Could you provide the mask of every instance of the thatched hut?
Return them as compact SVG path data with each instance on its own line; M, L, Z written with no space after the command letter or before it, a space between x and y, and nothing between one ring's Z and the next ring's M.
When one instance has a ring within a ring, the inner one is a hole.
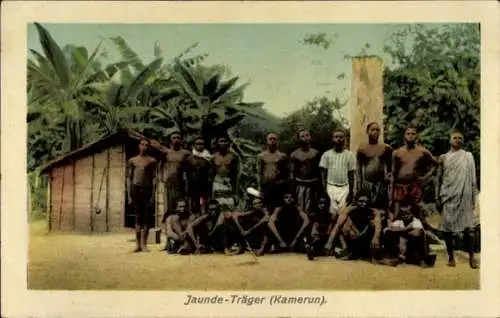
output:
M47 217L50 231L105 232L115 232L134 227L135 221L133 212L127 204L126 167L127 160L137 154L139 141L145 136L131 130L124 130L107 136L80 149L65 155L49 163L42 168L42 172L49 177ZM155 218L157 225L163 214L162 186L159 182L157 189L155 204ZM163 160L166 147L156 141L152 140L150 154L159 161Z

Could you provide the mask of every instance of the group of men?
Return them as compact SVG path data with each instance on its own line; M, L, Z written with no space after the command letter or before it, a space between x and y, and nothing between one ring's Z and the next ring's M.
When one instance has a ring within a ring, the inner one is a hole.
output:
M384 264L396 265L402 262L416 262L423 266L433 266L435 259L429 252L424 229L425 217L420 206L424 185L435 180L436 205L444 216L440 229L444 232L448 255L448 266L455 266L453 236L462 232L468 247L470 268L477 268L473 250L474 209L477 190L474 160L470 152L462 150L463 136L460 132L451 132L450 151L436 159L424 146L417 144L417 129L411 125L406 128L404 136L405 145L394 151L389 145L379 142L381 128L378 123L369 123L366 130L369 141L358 149L355 155L345 147L345 133L342 129L333 132L333 148L322 154L311 146L311 136L306 129L298 133L300 147L288 155L278 150L278 135L270 132L266 137L266 148L258 157L258 189L247 211L237 211L240 158L230 148L230 139L226 136L217 137L217 151L211 154L206 150L203 137L197 137L191 152L182 148L182 139L179 133L171 134L171 145L161 163L158 175L162 178L167 209L163 219L166 232L166 250L171 253L187 254L212 252L243 253L246 248L254 250L258 256L268 252L293 251L306 253L310 260L317 256L332 256L350 259L366 258ZM146 219L148 203L152 202L157 173L157 161L146 154L150 142L142 140L139 147L139 155L129 160L128 179L130 199L137 213L137 252L146 250L149 223Z

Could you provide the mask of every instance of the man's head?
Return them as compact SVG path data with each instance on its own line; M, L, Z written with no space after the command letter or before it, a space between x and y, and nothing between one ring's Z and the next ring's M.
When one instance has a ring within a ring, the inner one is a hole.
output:
M228 150L230 145L228 136L224 135L222 135L217 138L217 142L219 149L225 151L223 150Z
M139 153L141 154L145 154L147 153L149 149L151 144L149 140L147 139L142 139L139 143Z
M173 147L180 147L182 140L180 132L173 132L170 136L170 140Z
M324 211L329 209L330 205L330 200L328 196L322 196L318 199L317 204L317 206L319 211Z
M215 215L219 213L220 211L220 206L218 201L216 200L210 200L207 205L207 213L211 215Z
M413 125L408 125L405 129L404 140L407 145L413 145L417 142L416 141L418 135L417 132L417 128Z
M194 149L199 152L202 152L204 150L205 146L204 140L202 136L198 136L195 138L194 145Z
M411 222L411 221L413 218L411 204L405 203L403 204L401 204L400 207L399 216L404 223Z
M283 194L283 201L286 206L288 206L293 205L294 201L294 195L292 191L288 190L285 190Z
M461 132L457 131L453 131L450 135L450 144L452 148L457 150L460 149L461 149L463 142L463 135Z
M276 133L268 133L266 136L266 144L269 149L273 149L273 150L277 148L277 144L278 140L277 135Z
M370 204L370 198L367 190L363 189L357 193L356 196L355 202L356 206L363 208L367 208Z
M180 215L182 214L186 214L188 211L188 206L186 200L182 199L179 199L176 203L176 208L175 212Z
M261 198L257 197L255 197L254 199L253 197L252 203L252 207L257 210L259 210L263 209L263 203Z
M301 144L301 145L306 146L310 144L311 140L311 136L308 130L304 129L303 129L298 132L298 137Z
M372 122L368 124L366 130L368 137L370 141L378 141L378 140L380 136L381 128L379 124L375 122Z
M345 146L345 131L341 129L336 129L333 133L333 144L336 149L343 149Z

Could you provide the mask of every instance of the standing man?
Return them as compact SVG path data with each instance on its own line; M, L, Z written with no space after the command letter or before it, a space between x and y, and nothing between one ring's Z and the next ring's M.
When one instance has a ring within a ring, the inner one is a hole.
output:
M429 151L425 147L416 144L417 136L417 131L415 127L410 125L406 128L404 137L405 145L393 152L392 169L390 201L394 201L394 212L396 219L399 213L400 202L407 201L411 202L413 212L418 219L425 220L421 214L420 203L422 199L423 191L423 186L431 180L438 162Z
M371 207L386 212L389 204L388 195L388 186L390 181L390 177L392 162L392 156L393 148L384 143L379 143L380 127L378 123L372 122L367 125L366 132L368 136L368 143L361 146L357 151L357 173L358 177L357 188L357 192L362 191L368 194L371 203Z
M267 149L258 155L259 188L263 194L264 203L271 213L273 212L276 207L280 206L283 198L283 188L288 179L288 168L287 155L278 150L277 137L276 133L270 133L266 135Z
M455 234L464 232L464 242L468 250L470 267L474 269L478 268L474 255L474 233L473 229L475 221L474 211L477 192L477 183L474 158L471 153L462 149L463 139L462 133L458 132L453 132L450 138L451 150L447 153L440 156L436 184L436 203L443 216L440 228L445 234L445 241L449 258L448 262L448 266L455 267L453 239Z
M217 140L218 144L218 150L212 157L211 180L213 180L212 192L213 198L218 201L223 212L233 212L237 204L238 195L239 169L239 159L237 154L230 150L230 144L228 136L219 136Z
M136 247L135 252L147 251L147 242L152 215L152 207L156 185L156 160L147 154L150 146L150 140L142 139L139 144L139 154L128 161L127 166L127 183L128 203L132 205L136 216L135 230L136 232Z
M187 163L187 168L188 194L192 213L205 213L205 204L210 196L211 184L210 178L211 160L211 154L205 149L204 140L201 136L196 136L195 143L192 152Z
M186 181L187 163L190 153L187 149L182 149L182 142L181 133L177 132L172 133L170 138L171 142L171 148L167 149L166 158L162 165L162 171L164 186L164 206L167 214L175 210L175 204L178 199L186 197L186 189L187 185Z
M355 157L352 152L345 150L345 131L338 129L333 132L333 148L325 152L320 159L319 167L321 168L321 175L323 187L330 198L330 212L335 216L352 201L354 186L354 175L356 167Z
M306 129L299 131L298 135L301 146L290 155L290 179L295 190L298 206L304 211L309 214L310 213L315 201L318 196L320 180L319 164L320 156L319 152L315 149L311 148L311 137L309 132Z

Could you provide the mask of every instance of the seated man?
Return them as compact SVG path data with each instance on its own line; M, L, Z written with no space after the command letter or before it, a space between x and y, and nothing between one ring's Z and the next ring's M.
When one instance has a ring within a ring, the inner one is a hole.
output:
M326 195L319 198L316 206L312 208L312 212L308 216L311 222L306 239L307 239L306 248L307 256L309 260L313 260L315 256L320 256L322 248L327 241L331 229L333 225L333 217L329 211L330 203L330 198Z
M343 210L339 216L325 246L325 251L328 256L331 251L333 243L338 235L342 235L346 240L347 248L337 257L342 257L349 256L349 259L369 258L373 261L378 257L380 245L380 239L382 223L381 217L382 213L378 210L370 207L368 196L362 192L357 195L356 202Z
M384 249L390 259L385 259L380 263L387 265L395 265L406 262L420 265L423 267L433 266L435 262L435 255L428 255L428 245L425 238L425 233L422 222L414 216L411 210L411 205L407 204L400 206L399 218L390 223L384 231ZM397 261L393 260L397 254Z
M194 219L188 227L187 232L189 236L195 245L197 253L202 253L211 250L215 252L219 252L223 251L227 255L232 254L230 250L231 245L237 236L235 233L237 230L233 222L233 217L231 212L222 212L219 202L216 200L212 200L207 204L206 213L201 215Z
M292 190L287 189L284 191L283 206L276 208L269 221L269 227L274 236L275 241L279 244L279 250L289 249L290 250L300 250L300 245L302 236L309 223L309 219L306 213L299 208L295 203Z
M268 229L269 214L267 210L264 206L261 198L257 197L252 200L252 208L246 212L235 212L233 215L233 219L241 234L242 240L249 245L248 248L257 249L256 255L260 256L263 255L267 246L269 227Z
M188 240L187 231L188 226L192 219L189 212L187 201L183 199L179 199L176 203L175 214L171 214L162 220L165 224L166 236L166 243L165 250L169 253L189 254L192 249L192 242Z

